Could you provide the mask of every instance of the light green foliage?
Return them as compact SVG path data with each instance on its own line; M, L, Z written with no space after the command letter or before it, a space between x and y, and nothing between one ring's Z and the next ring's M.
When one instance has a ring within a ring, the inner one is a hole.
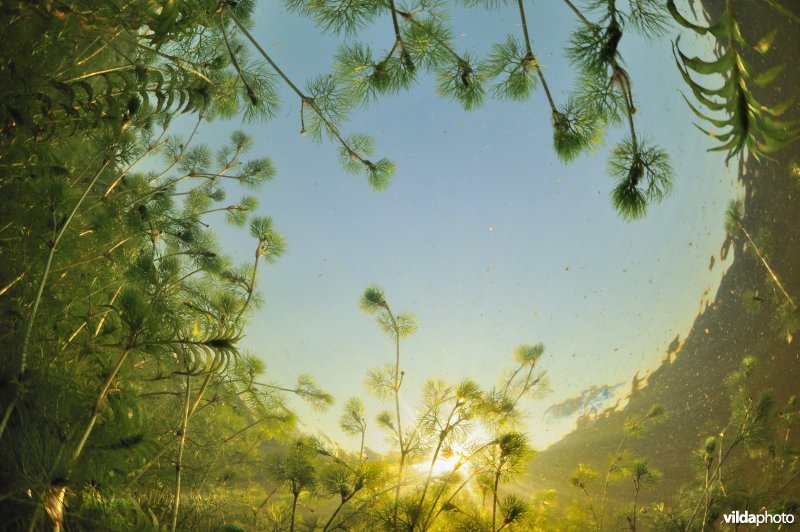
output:
M665 422L667 418L666 410L661 405L654 405L642 416L637 417L633 416L625 419L624 428L626 437L633 438L640 438L649 430L654 426Z
M451 54L443 44L449 46L452 39L452 30L446 25L445 21L434 16L427 18L421 18L418 13L414 18L414 22L403 26L402 31L405 47L414 63L419 64L424 68L435 69L444 65L452 58Z
M278 482L285 484L293 494L299 494L314 488L315 482L315 469L312 462L313 450L304 441L297 441L281 451L273 455L267 467L268 474Z
M537 72L538 66L534 56L526 51L523 44L516 37L509 35L504 42L493 45L490 53L486 60L480 64L479 74L488 79L498 78L492 88L493 93L497 98L521 101L528 99L537 85Z
M530 507L523 499L513 494L511 494L504 497L500 503L500 515L502 519L501 529L507 526L519 525L530 512Z
M348 118L347 112L353 104L352 97L349 93L345 91L343 86L334 76L326 75L313 78L307 82L306 91L310 99L302 101L301 121L302 125L301 135L309 134L314 141L320 141L324 138L335 138L337 131L335 124L345 123ZM364 146L350 146L355 151L365 151ZM370 140L369 156L374 152L374 142Z
M339 149L342 166L348 171L355 174L359 173L363 166L361 162L361 157L374 155L374 139L370 136L358 134L354 134L347 137L347 143L351 151L342 147Z
M629 471L629 475L637 489L647 486L651 486L658 482L663 476L661 472L653 468L649 464L648 459L636 459L630 466Z
M356 397L349 398L344 406L344 412L340 420L339 426L347 435L354 435L362 433L366 430L365 409L361 400Z
M346 84L350 95L355 101L362 103L374 103L380 95L393 94L410 86L415 79L416 69L410 53L400 41L396 41L392 49L377 56L373 52L370 46L360 43L345 44L337 52L334 58L336 76Z
M377 320L383 332L391 336L395 336L399 338L404 338L410 336L417 329L417 319L411 312L404 312L397 315L392 319L386 314L382 316Z
M528 366L534 366L539 359L543 354L545 349L543 344L540 343L535 345L530 345L524 344L517 347L513 353L514 359L518 364Z
M321 389L311 375L307 374L302 374L298 376L295 390L292 391L300 397L305 400L314 408L318 410L324 410L334 402L333 396Z
M789 340L800 331L800 311L789 302L784 300L778 305L773 318L773 327L780 336Z
M234 204L227 207L226 220L229 224L239 227L243 226L247 220L247 213L253 211L257 208L258 202L255 197L250 196L248 197L244 197L238 204Z
M598 473L582 464L579 464L577 469L569 479L570 484L581 489L586 489L587 486L598 477Z
M493 494L492 520L496 522L496 515L499 510L510 526L520 521L528 509L519 501L510 498L502 508L497 486L521 475L534 453L525 434L514 429L519 419L519 403L525 397L535 394L543 385L544 373L537 371L537 365L544 352L543 344L521 345L514 351L514 361L519 365L491 391L485 392L474 380L466 379L453 386L439 379L430 379L425 383L421 404L411 422L402 419L400 413L400 391L405 375L400 369L400 337L412 321L404 314L393 314L382 290L375 284L366 289L360 300L360 307L366 312L379 315L379 323L386 334L395 341L396 355L395 363L368 370L366 387L381 400L395 400L395 412L385 411L378 414L377 423L387 434L387 438L400 458L391 508L381 519L385 526L428 529L435 526L459 527L487 521L487 517L473 515L468 519L453 514L454 509L467 502L461 491L474 480L488 479L483 486ZM412 462L427 468L427 474L418 487L404 488L405 473ZM347 418L348 427L352 432L361 430L363 419L358 410ZM355 414L362 422L354 423Z
M587 26L581 26L570 35L570 44L565 51L567 58L575 65L580 67L586 75L602 79L604 83L610 87L610 83L605 80L610 61L616 51L611 49L611 40L614 34L612 26L604 30L599 24L591 24Z
M395 379L394 366L389 364L367 370L367 376L365 381L365 385L368 391L376 397L385 400L390 398L394 388Z
M266 261L272 263L285 253L286 249L286 242L283 236L273 230L273 225L271 217L255 217L251 220L250 227L250 234L258 240L259 244L257 250L257 255Z

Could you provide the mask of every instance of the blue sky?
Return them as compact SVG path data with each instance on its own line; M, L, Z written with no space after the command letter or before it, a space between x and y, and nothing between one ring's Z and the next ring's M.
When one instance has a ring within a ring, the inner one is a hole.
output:
M317 414L298 404L306 431L321 431L345 445L355 445L336 429L342 403L353 394L368 399L362 382L367 369L393 360L392 344L356 306L360 295L369 283L382 285L394 310L415 312L420 323L418 332L403 343L404 394L407 417L412 415L426 378L437 377L453 383L468 376L489 387L512 362L511 353L517 344L543 342L547 349L540 366L550 374L551 391L545 398L526 404L533 441L542 446L554 441L567 427L547 424L542 411L592 385L628 383L636 372L656 368L676 333L684 336L697 313L704 291L714 294L725 264L707 268L724 237L723 222L726 204L738 194L734 169L725 169L723 156L705 153L714 144L691 125L692 115L680 96L682 84L671 53L672 28L664 39L648 43L626 34L622 47L638 103L637 128L669 152L676 174L674 195L650 208L646 219L628 224L615 213L608 197L614 181L604 173L607 155L624 131L611 131L601 149L564 167L552 151L549 107L541 90L525 103L487 101L482 109L468 113L455 103L436 97L433 81L424 75L410 91L354 112L345 132L373 134L379 155L391 158L399 169L388 191L373 193L363 179L340 170L335 144L319 144L299 135L299 102L286 90L279 118L264 124L213 123L202 126L199 139L214 146L232 128L242 127L257 139L253 155L272 157L279 175L259 193L259 213L270 215L288 241L288 253L259 276L265 302L245 331L244 347L264 358L271 379L289 384L300 373L311 373L338 401L330 412ZM312 22L284 12L278 1L262 2L254 17L256 37L290 77L299 82L329 71L340 36L321 36ZM528 3L529 24L535 51L558 102L564 102L573 82L573 72L561 51L576 21L562 2ZM492 11L458 9L451 18L457 48L485 56L491 43L521 32L516 8ZM226 251L243 260L252 254L252 243L244 231L220 227ZM380 50L392 45L391 21L387 18L357 37ZM370 399L368 445L385 448L372 419L384 406ZM684 36L681 47L704 47Z

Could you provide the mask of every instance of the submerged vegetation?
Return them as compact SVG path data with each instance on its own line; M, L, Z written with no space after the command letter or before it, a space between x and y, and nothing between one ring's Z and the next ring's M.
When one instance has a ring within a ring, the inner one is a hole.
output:
M775 29L751 42L744 36L741 24L735 13L732 0L727 0L722 16L708 27L695 24L684 18L673 0L669 0L667 4L674 19L682 26L700 35L711 35L717 40L717 57L711 61L685 55L676 41L675 52L679 71L698 103L712 113L724 112L724 118L716 114L710 116L701 111L687 99L688 104L697 117L722 131L718 132L698 126L700 130L722 143L711 150L726 152L729 159L737 155L746 147L749 153L757 158L771 155L800 139L800 120L787 116L793 104L793 97L774 105L763 105L756 97L753 89L767 87L774 83L785 68L786 64L777 64L758 73L745 52L754 51L764 56L769 52L777 33ZM719 88L713 88L695 80L689 71L696 75L709 76L722 76L724 82ZM784 7L778 0L768 2L793 22L800 23L800 19Z
M221 146L198 145L193 137L204 122L239 117L250 123L275 117L282 86L299 105L300 134L336 145L343 167L379 191L387 187L396 167L388 158L376 158L373 138L345 131L350 111L412 86L422 70L435 77L438 93L471 111L489 97L526 101L541 86L550 109L553 148L564 163L600 146L606 126L624 126L627 138L611 150L612 203L625 219L639 218L673 189L669 156L636 129L633 85L618 47L623 35L633 32L648 38L663 34L671 16L697 33L703 30L683 19L673 2L590 0L585 8L563 0L578 22L565 55L575 70L576 88L564 102L555 102L527 26L529 2L461 0L466 7L518 6L520 30L492 46L483 60L455 49L445 2L284 0L286 8L313 19L322 31L355 35L369 24L385 24L389 31L384 53L353 39L336 51L332 75L313 78L304 85L290 77L250 32L254 4L247 0L92 2L56 0L32 4L2 3L0 111L0 351L0 520L7 529L50 530L450 530L659 529L680 530L710 529L722 513L734 509L796 511L798 503L785 494L798 482L797 399L777 408L770 395L752 390L753 359L730 377L731 422L697 451L698 477L674 502L643 506L642 497L665 473L627 451L628 442L666 417L660 406L629 422L604 472L580 465L569 481L585 498L583 506L558 506L555 492L524 494L517 484L535 453L524 429L525 402L546 391L542 344L517 346L510 366L489 389L468 378L454 384L432 378L425 386L414 416L400 409L404 379L402 341L418 327L415 315L395 311L381 288L369 285L359 303L394 344L388 363L366 371L368 392L390 405L372 424L360 397L346 400L339 425L355 442L356 452L301 434L288 398L295 396L323 411L335 402L309 375L299 375L295 384L273 382L262 359L239 348L247 319L259 304L258 279L289 247L269 216L258 215L255 193L277 173L270 159L249 156L255 139L238 130ZM695 110L702 119L731 129L719 137L727 154L770 155L797 138L795 122L778 120L784 107L760 107L749 91L750 83L767 86L780 72L753 73L737 52L743 42L729 4L725 17L711 34L730 43L721 59L709 64L678 54L681 71L700 104L730 116L720 123ZM746 238L783 296L787 328L797 330L797 305L732 206L728 234ZM249 228L251 252L243 262L223 255L212 227L221 216L232 226ZM618 515L611 515L609 483L628 481L631 496ZM365 447L365 435L374 428L384 432L391 451L379 456ZM727 75L724 89L712 90L692 80L687 71ZM732 481L753 476L749 485Z

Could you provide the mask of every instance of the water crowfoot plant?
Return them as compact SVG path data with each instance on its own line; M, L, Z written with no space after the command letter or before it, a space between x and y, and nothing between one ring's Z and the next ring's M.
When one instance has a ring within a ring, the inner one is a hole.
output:
M411 335L416 329L416 317L406 312L395 316L388 304L381 288L376 285L371 285L364 292L359 302L360 309L366 313L377 315L377 323L386 335L395 340L395 363L393 368L373 374L371 381L375 383L371 388L379 394L383 394L388 389L393 397L395 406L395 419L394 423L384 418L382 424L390 428L395 435L399 452L398 472L392 512L392 526L396 528L398 507L400 500L400 488L403 481L404 470L408 456L413 450L413 433L404 437L400 406L400 391L405 373L400 368L400 339Z
M650 144L646 140L637 141L636 137L631 137L614 147L608 162L608 173L619 181L611 193L613 205L627 221L643 217L646 213L648 204L660 201L672 191L672 169L668 155L662 150Z

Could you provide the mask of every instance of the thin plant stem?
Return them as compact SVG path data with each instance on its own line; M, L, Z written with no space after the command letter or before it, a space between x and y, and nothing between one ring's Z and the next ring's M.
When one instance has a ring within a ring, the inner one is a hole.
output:
M720 475L723 463L730 454L733 449L743 441L740 436L734 440L723 455L722 454L714 472L711 476L710 480L706 485L703 492L686 524L684 531L688 532L694 519L710 488L711 482L719 475Z
M102 404L108 393L117 375L133 348L133 344L128 343L118 358L111 372L104 383L95 401L92 416L72 456L72 461L73 465L77 461L85 447L87 441L94 428L102 410Z
M401 34L400 33L400 29L397 17L397 11L395 7L395 0L388 0L389 4L395 37L395 43L402 42Z
M597 31L595 27L583 14L574 4L574 3L569 0L563 0L568 6L576 15L583 23L585 25L596 34Z
M100 199L105 200L111 192L122 180L133 167L144 158L158 149L163 143L161 140L165 134L168 128L165 127L155 142L123 171L120 174L109 186Z
M445 427L440 433L439 440L436 447L430 462L429 469L420 499L417 512L412 520L411 527L413 529L418 517L422 511L424 501L432 479L434 466L441 450L443 444L449 432L455 425L450 424L453 417L460 406L457 399L445 423Z
M10 289L18 282L24 278L26 272L22 272L24 273L19 274L16 278L11 281L1 289L0 290L0 297L4 294Z
M137 473L128 484L129 489L131 487L169 450L173 444L177 442L177 438L174 438L162 446L162 447L156 455L148 461L148 463L141 467ZM207 388L213 373L208 373L198 392L198 394L190 409L189 415L190 419L195 413L198 410L199 404Z
M297 503L299 496L299 492L293 491L292 495L293 495L292 505L291 509L291 513L290 532L294 532L295 528L295 520Z
M424 524L425 529L429 528L431 523L440 515L444 506L453 500L459 491L475 476L480 472L476 468L463 484L450 496L442 507L441 506L434 516L433 513L436 505L443 495L448 484L460 467L460 462L448 475L448 476L442 484L437 494L432 503ZM462 458L464 463L470 463L476 455L485 450L488 446L496 444L498 440L492 440L482 445L475 449L468 455Z
M114 67L92 72L64 81L63 83L73 83L79 81L106 74L119 71L132 69L137 66L132 64L122 66Z
M523 4L523 0L517 0L522 27L526 45L527 55L534 64L534 67L541 82L550 106L553 113L558 112L553 98L540 66L533 52L524 8Z
M190 415L190 395L191 391L190 382L190 375L186 374L185 389L183 416L180 432L178 454L175 467L176 471L175 497L172 515L171 528L172 532L176 532L181 494L181 487L183 463L183 458Z
M623 446L630 436L632 432L644 423L649 418L644 417L626 432L620 441L613 456L614 460L606 472L605 476L604 485L599 518L598 525L598 529L602 529L606 504L607 501L608 489L610 478L611 468L620 460L619 456Z
M498 468L495 473L492 491L493 498L492 501L492 531L496 531L496 516L497 500L497 496L499 481L501 474L500 468Z
M264 500L259 506L253 513L253 526L256 530L257 522L257 518L258 514L278 489L277 485L267 496Z
M584 494L587 499L592 516L596 526L600 529L600 521L595 510L593 500L591 496L585 486L586 485L581 485L580 487Z
M231 10L227 9L225 12L262 56L300 99L303 104L307 104L317 115L324 124L328 130L333 136L351 156L355 156L361 163L366 165L367 163L358 153L354 151L342 136L338 129L324 114L312 98L299 89L267 53L245 26Z
M23 383L27 366L27 354L32 330L53 260L58 244L87 196L113 158L107 156L105 160L90 182L66 219L55 237L49 244L49 251L47 260L33 305L31 313L26 325L20 357L19 369L17 377L17 391L14 398L7 407L0 425L0 439L3 434L13 411L23 392ZM100 155L95 156L95 161Z
M403 439L402 423L400 409L400 398L399 393L402 382L402 377L400 371L400 332L397 323L388 303L384 303L384 307L390 319L395 335L396 359L395 370L394 374L395 380L393 389L397 427L396 429L400 450L400 457L398 469L398 481L395 491L392 518L393 527L396 528L398 507L405 462L407 451L406 444Z
M261 248L264 242L260 241L255 253L255 259L250 280L247 287L247 295L242 307L237 314L235 321L239 321L246 310L254 294L257 272L261 256Z
M768 272L774 282L791 306L796 310L798 309L796 304L777 276L773 269L772 269L763 253L743 224L742 220L737 217L735 218L741 230L753 248L754 251Z

